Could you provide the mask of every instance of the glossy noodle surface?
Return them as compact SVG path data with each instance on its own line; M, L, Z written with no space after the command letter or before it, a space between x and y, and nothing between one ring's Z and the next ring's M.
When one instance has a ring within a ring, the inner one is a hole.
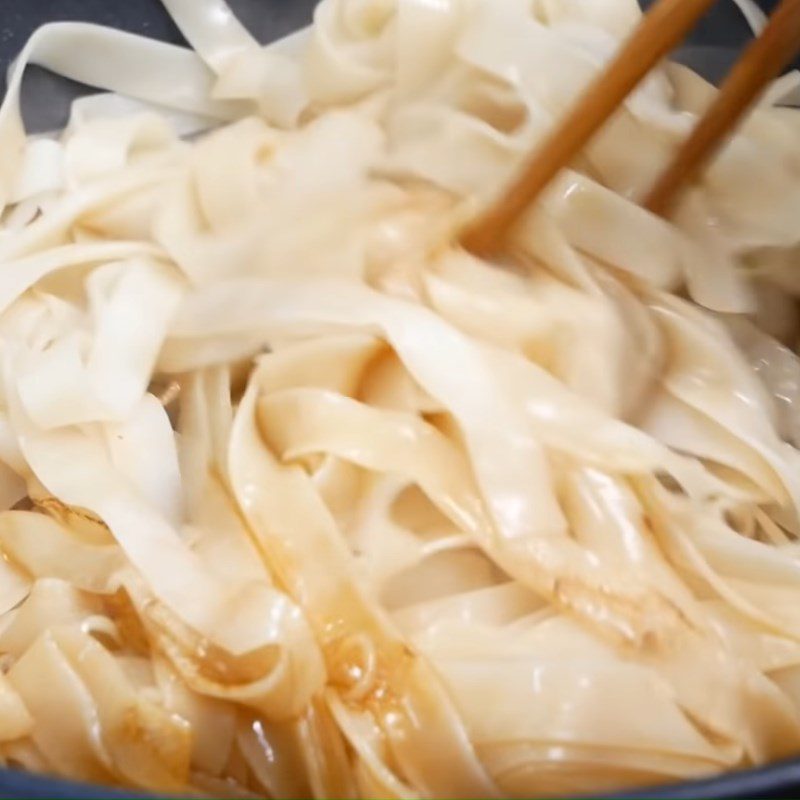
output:
M56 22L38 30L14 64L0 123L0 763L101 784L195 796L420 798L568 796L673 782L761 764L800 752L800 318L800 113L783 105L800 82L794 72L781 78L668 223L636 204L715 93L688 69L667 63L654 72L528 213L495 263L475 259L455 244L462 223L491 198L633 27L641 14L632 0L322 0L312 27L264 49L220 0L163 0L193 50L87 24ZM76 101L63 132L27 135L18 108L25 65L38 64L103 91Z

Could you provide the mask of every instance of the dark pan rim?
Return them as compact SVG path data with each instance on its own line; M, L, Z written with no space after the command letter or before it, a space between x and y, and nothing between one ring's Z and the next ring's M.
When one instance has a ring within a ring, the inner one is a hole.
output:
M752 798L782 798L797 797L800 784L800 759L791 759L762 767L730 773L698 781L682 782L646 790L616 795L616 800L632 800L636 798L643 800L748 800ZM150 796L14 770L0 769L0 798L30 798L34 800L49 798L57 800L133 800L146 798Z

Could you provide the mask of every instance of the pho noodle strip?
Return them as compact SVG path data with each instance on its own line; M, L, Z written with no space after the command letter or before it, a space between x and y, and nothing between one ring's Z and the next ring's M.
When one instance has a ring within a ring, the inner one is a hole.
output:
M268 394L259 401L258 409L260 430L270 448L285 461L294 461L304 456L322 452L352 461L367 469L412 476L434 502L460 526L474 531L488 525L464 457L441 433L414 415L375 410L337 394L310 389L296 389Z
M161 656L152 661L152 679L164 705L172 713L178 715L190 724L192 733L191 767L195 770L210 775L222 775L230 757L236 735L237 719L237 709L231 705L198 694L190 690L178 675Z
M0 313L4 312L15 300L39 281L63 269L103 263L123 261L130 259L159 259L163 252L157 247L145 242L98 242L81 244L67 244L3 263L0 267Z
M262 48L240 23L223 0L164 0L164 4L186 38L197 53L217 76L210 97L218 101L246 101L267 120L282 127L294 127L309 101L302 68L296 61L280 50L291 49L285 42L271 48ZM290 38L304 39L303 32Z
M673 597L673 602L686 608L691 608L692 604L687 597L683 588L671 578L665 564L657 559L652 562L652 554L649 561L645 561L648 574L652 577L657 577L660 569L662 578L659 585L658 579L654 584L664 595ZM356 431L374 440L374 431L370 425L365 426L361 425L355 426L343 418L341 412L337 413L334 407L328 406L327 413L334 413L331 418L335 423L336 430L341 432L335 436L340 440L348 435L343 431ZM618 530L629 548L632 537L632 530L624 531L624 527L634 528L637 524L631 516L630 524L620 520L620 512L609 506L608 519L607 523L613 536ZM262 405L263 414L262 419L272 416L271 422L275 431L279 431L288 419L280 413L280 405L270 399ZM691 677L688 669L685 673L681 673L680 681L677 685L681 694L685 691L684 686L696 686L697 680L696 676ZM593 507L597 508L607 502L608 489L605 489L603 494L593 500ZM696 706L698 694L692 689L686 696L686 702ZM357 456L362 464L369 463L372 467L376 466L373 456L368 456L360 455ZM366 447L361 443L357 446L353 443L351 452L363 454ZM313 422L307 422L298 429L298 435L303 436L303 429L308 430L310 424L313 428ZM693 710L698 715L705 716L708 712L698 706ZM583 530L593 536L599 535L601 531L595 531L583 526ZM640 556L634 556L634 562L640 570L643 565ZM612 539L607 535L603 537L605 545L611 545ZM732 729L736 724L735 720L724 724ZM594 553L603 557L603 552L594 547ZM619 552L611 561L619 561ZM697 611L687 611L697 618ZM307 419L309 410L306 403L305 414ZM696 649L701 642L696 642L692 645ZM282 399L286 395L285 391L279 395ZM602 520L597 520L599 526L604 524ZM715 721L717 725L722 724L719 719ZM635 532L634 536L640 536L640 532ZM624 556L622 560L628 560L628 556ZM630 506L630 497L626 503ZM384 437L385 442L391 440ZM393 452L397 451L396 444ZM342 400L336 402L341 405ZM623 513L630 514L630 510ZM306 393L306 399L310 399ZM665 577L667 582L663 583ZM427 462L430 464L430 457ZM369 437L371 431L373 435ZM398 469L395 464L394 469ZM317 449L318 445L313 448ZM587 545L591 543L587 541Z
M494 635L488 630L464 628L453 621L453 638L478 643L484 653L458 651L437 635L423 646L446 677L460 703L469 710L468 722L482 751L505 740L528 746L525 760L542 768L536 745L601 746L611 761L624 761L624 755L612 754L615 747L628 754L633 747L644 765L659 755L688 760L699 759L720 765L736 761L736 748L724 744L712 745L682 712L676 703L670 685L638 664L625 663L587 639L565 620L555 617L514 636ZM632 723L632 713L619 713L603 732L590 721L607 706L624 709L628 702L641 703L647 696L658 710L659 725ZM536 709L527 715L519 715L514 708L515 698ZM584 659L558 659L572 648L584 652ZM502 668L506 680L502 682L495 680L501 662L511 662ZM470 700L471 695L483 698L481 704Z
M19 106L19 98L24 71L28 64L36 64L77 81L123 94L160 106L220 120L229 120L241 115L242 109L238 104L211 100L212 81L210 73L199 57L189 50L132 34L83 23L60 22L46 25L33 34L11 69L6 94L0 109L0 211L5 207L15 179L20 159L26 148L25 134ZM105 64L102 74L97 71L97 63ZM172 77L167 83L162 79L165 73Z
M664 355L660 332L648 312L629 290L595 270L596 288L590 293L580 291L548 276L515 277L469 258L448 257L437 261L436 272L424 273L423 280L429 304L442 316L461 330L505 349L519 352L549 371L575 392L615 416L633 416L650 394Z
M30 734L34 726L34 721L19 695L14 689L5 676L0 679L0 709L2 709L0 729L0 741L7 742L22 739Z
M716 421L760 455L775 471L783 483L786 496L775 498L782 506L789 502L795 510L800 509L800 483L796 477L800 459L797 450L779 439L775 431L775 409L769 396L719 323L677 299L661 297L650 302L670 340L672 360L664 378L664 386L676 397Z
M483 194L487 186L498 185L535 142L535 136L498 133L477 114L466 114L446 96L437 102L429 99L402 107L386 121L401 143L391 163L466 194ZM591 74L598 63L568 41L533 19L528 4L478 4L474 23L463 36L458 51L459 56L501 80L510 81L532 119L555 113L574 92L575 75ZM725 231L734 238L757 226L762 232L758 236L792 236L788 213L778 222L757 221L769 203L756 202L746 187L757 177L756 168L769 159L771 181L775 181L776 196L793 198L787 205L796 211L795 192L791 176L779 168L780 159L790 148L786 142L778 158L766 147L739 150L731 159L724 154L719 161L731 161L730 167L713 188L713 201L719 199L738 216ZM629 98L628 104L649 136L641 137L641 147L628 145L628 136L616 136L612 157L606 171L609 185L627 194L633 187L619 184L616 164L625 165L643 148L667 131L676 144L685 133L687 118L672 106L663 76L657 76ZM646 185L647 175L669 156L668 149L643 160L648 169L638 168L630 173ZM542 47L531 47L530 37L539 37ZM446 125L450 133L446 137L435 134ZM520 42L516 49L509 42ZM559 87L558 80L569 84Z
M86 187L57 201L47 214L37 219L13 236L0 237L0 259L2 263L36 254L53 247L69 244L68 235L73 227L83 216L161 185L169 174L162 168L135 167L117 173L105 180Z
M49 633L44 633L21 656L9 672L8 679L19 694L35 721L31 739L50 767L63 776L77 780L91 780L107 784L114 783L113 766L107 751L103 745L97 707L92 695Z
M259 49L259 45L234 15L228 5L221 0L164 0L164 5L172 18L181 30L196 54L202 58L208 66L218 72L233 58L241 53Z
M654 470L661 466L702 479L697 488L713 491L717 482L643 433L594 409L553 377L530 362L496 348L477 345L425 309L376 294L370 290L336 282L311 282L300 284L281 282L236 281L188 295L178 313L159 361L162 370L179 373L202 359L202 343L216 335L228 338L234 344L237 336L243 341L244 354L252 341L269 341L272 336L318 328L367 329L385 327L390 334L389 340L412 374L434 398L438 394L430 389L435 386L450 398L475 380L469 372L436 373L436 364L453 363L447 340L454 342L465 359L479 371L488 368L503 382L503 391L524 400L525 417L546 444L597 464L634 472ZM493 407L484 395L495 381L488 381L479 387L474 406ZM444 406L452 408L451 404L438 397ZM403 335L402 349L397 345Z
M745 540L715 515L695 513L678 498L671 497L661 490L650 487L642 490L645 502L657 522L655 529L673 564L703 580L733 609L748 618L774 632L798 641L800 626L792 609L787 607L780 587L793 583L796 578L797 563L762 543ZM766 591L757 591L749 598L749 588L756 589L761 584ZM756 573L748 566L751 562L760 566ZM769 597L771 588L777 590Z
M141 165L160 164L167 167L181 155L185 147L177 138L167 121L152 112L144 112L136 114L132 113L117 119L98 119L74 125L65 132L63 150L63 172L64 184L71 189L114 172L134 163Z
M13 765L158 791L240 795L401 797L575 794L691 777L764 762L800 751L796 453L779 438L791 435L794 354L737 326L748 364L711 315L664 292L683 292L705 308L742 315L786 344L793 341L800 126L796 112L766 106L793 85L783 79L710 169L672 225L641 210L632 199L667 160L715 91L682 68L657 69L535 207L510 241L510 262L485 264L450 246L459 224L517 165L640 18L635 1L322 0L313 29L263 49L219 0L165 2L197 53L87 26L58 23L36 35L13 71L0 129L0 333L4 351L0 419L4 510L26 496L35 510L0 513L2 576L0 754ZM87 81L92 62L106 65L99 85L123 93L77 102L63 137L25 140L17 96L25 63L42 63ZM216 122L236 122L194 143L177 139Z
M365 468L409 477L423 489L434 503L462 529L470 531L479 543L489 523L482 510L464 459L442 434L411 416L369 409L341 396L306 389L268 393L258 404L260 428L268 444L285 460L293 461L302 456L321 452L350 460ZM604 526L601 519L580 527L585 532L595 526L599 533L584 544L573 523L572 530L579 542L586 545L605 567L610 569L626 564L638 572L646 565L650 584L680 608L687 618L698 615L690 610L691 602L684 589L670 577L666 564L655 558L648 549L642 526L631 509L632 500L622 485L614 496L613 480L607 479L604 486L590 502L596 517L607 503L608 523ZM626 544L623 550L614 549L615 541ZM562 508L571 505L562 499Z
M184 518L184 511L180 473L174 432L162 405L156 398L148 394L140 402L135 410L121 423L107 423L103 432L112 463L126 476L153 508L158 509L166 521L177 529Z
M656 393L640 420L641 429L677 451L693 455L713 464L721 464L734 470L752 484L739 482L739 489L742 495L759 502L767 502L785 497L785 489L779 476L757 452L732 434L718 423L662 389ZM729 475L729 483L734 484Z
M265 338L281 329L326 325L382 329L418 382L453 414L464 435L480 488L496 529L481 531L483 544L514 575L596 623L595 603L603 606L608 633L635 641L656 627L676 625L675 611L664 598L651 596L651 610L633 600L644 592L635 575L599 576L585 552L566 536L566 525L552 490L548 467L526 419L493 377L491 364L471 342L424 309L379 295L363 288L337 283L299 285L244 282L214 289L192 296L177 318L172 334L187 347L194 332L228 334L263 330ZM238 291L236 314L230 314L232 293ZM491 421L502 418L507 422L500 431ZM446 373L436 366L449 364Z
M132 261L127 263L107 264L95 269L85 283L92 329L89 347L78 335L60 337L44 352L28 354L26 367L18 376L17 388L27 414L42 429L94 421L121 421L130 416L143 398L161 343L181 296L181 283L170 268L152 263ZM139 324L145 313L150 318L147 327ZM89 350L84 359L80 350Z
M2 589L0 593L0 613L5 614L17 606L29 593L31 583L29 577L25 574L24 565L19 565L4 558L0 562L0 577Z
M254 592L248 586L231 589L213 576L164 519L110 461L98 432L68 427L46 432L34 428L16 401L12 398L12 413L23 453L35 474L53 494L70 505L92 509L108 526L133 564L139 568L158 596L192 627L233 654L239 654L271 644L280 647L295 634L290 632L305 625L296 609L279 593L266 586ZM243 620L262 620L258 626L250 627L246 624L230 626L230 614L240 614Z
M256 425L256 401L262 384L256 375L240 405L232 436L229 470L236 497L271 568L311 619L325 654L331 682L343 693L353 689L365 667L363 659L371 652L376 664L372 681L362 688L360 702L371 711L400 767L425 793L461 797L479 793L494 797L497 792L473 754L469 742L433 672L396 635L379 609L364 596L353 575L348 552L343 546L339 531L306 475L296 467L281 466L261 441ZM263 379L268 385L269 367L265 364ZM452 768L442 772L440 763L448 763ZM365 641L366 651L358 644Z
M77 588L90 592L103 593L113 590L120 571L126 564L124 554L117 545L93 545L82 542L56 520L44 514L19 511L9 511L0 515L0 542L4 553L36 579L55 578L66 582Z
M71 628L55 628L49 634L91 694L96 705L102 740L117 773L126 782L143 788L164 790L172 785L176 789L186 783L189 764L190 732L188 724L159 704L148 700L132 686L115 658L101 645L90 636Z

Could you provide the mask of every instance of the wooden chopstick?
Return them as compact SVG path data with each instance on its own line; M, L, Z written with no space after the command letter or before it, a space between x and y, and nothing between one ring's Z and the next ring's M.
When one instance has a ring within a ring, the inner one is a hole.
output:
M497 200L462 232L460 242L468 250L479 256L490 256L499 246L509 230L532 201L562 168L568 164L650 70L681 41L715 0L658 0L599 77L592 82L566 116L545 139L529 160L519 176Z
M712 104L656 182L642 204L655 213L668 215L683 189L692 182L724 143L726 138L757 100L767 86L791 60L800 47L800 0L782 0L759 37L754 40L733 67Z

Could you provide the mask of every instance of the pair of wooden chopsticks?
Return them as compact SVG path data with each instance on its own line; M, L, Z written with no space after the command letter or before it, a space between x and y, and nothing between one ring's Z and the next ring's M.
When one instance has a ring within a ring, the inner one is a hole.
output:
M572 109L532 155L516 180L461 235L461 244L476 255L487 256L495 252L523 212L563 167L571 161L649 71L681 41L715 0L658 0L604 71L586 90ZM728 75L716 98L643 201L644 207L664 216L668 215L682 189L695 179L762 92L800 48L800 0L782 0L760 36L753 41Z

